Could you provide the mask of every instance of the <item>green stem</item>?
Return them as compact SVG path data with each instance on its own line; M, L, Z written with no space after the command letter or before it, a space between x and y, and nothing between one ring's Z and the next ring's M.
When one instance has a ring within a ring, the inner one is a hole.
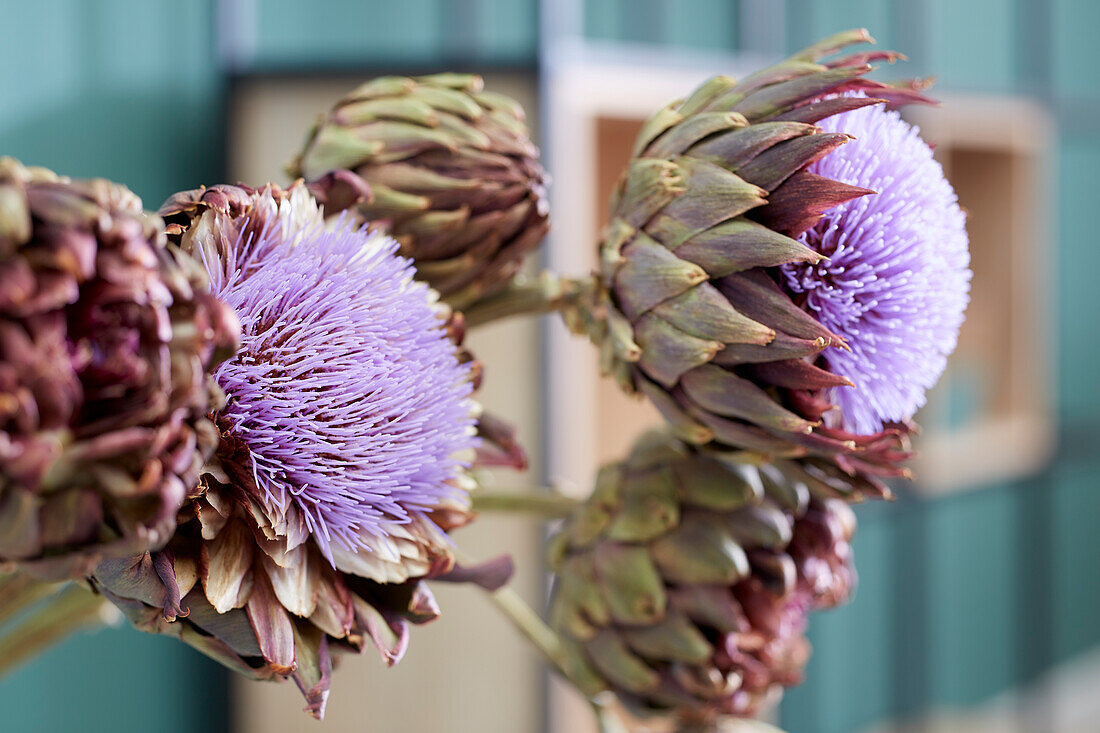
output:
M488 593L489 600L510 620L513 625L548 661L558 672L580 690L584 695L591 697L602 690L602 685L565 647L560 636L551 629L529 605L512 588L507 587Z
M503 512L531 514L546 518L561 518L569 515L581 501L552 491L539 491L534 493L493 492L482 490L471 493L472 507L476 512Z
M537 278L531 279L518 278L504 290L481 300L463 311L466 322L471 328L511 317L523 315L536 315L554 311L561 311L574 306L579 299L594 289L596 283L591 279L569 279L545 270Z
M558 671L567 676L568 663L561 639L517 593L508 586L489 593L490 600L510 620L517 630L535 646Z
M26 660L41 653L57 642L80 630L110 623L117 617L117 612L108 600L79 585L71 584L40 606L14 626L7 628L0 638L0 677L5 676Z
M21 572L13 572L0 577L0 626L9 622L35 604L56 592L64 584L57 582L43 581Z

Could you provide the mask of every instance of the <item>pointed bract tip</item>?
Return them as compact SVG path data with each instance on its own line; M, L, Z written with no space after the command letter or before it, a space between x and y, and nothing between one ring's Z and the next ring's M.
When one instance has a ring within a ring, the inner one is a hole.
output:
M468 565L456 563L450 571L434 577L434 579L447 582L472 583L490 592L498 590L507 584L514 573L514 561L510 555L502 555L484 562L473 565Z
M309 698L310 702L302 710L307 713L314 719L319 721L323 720L328 698L329 692L326 688L316 699Z

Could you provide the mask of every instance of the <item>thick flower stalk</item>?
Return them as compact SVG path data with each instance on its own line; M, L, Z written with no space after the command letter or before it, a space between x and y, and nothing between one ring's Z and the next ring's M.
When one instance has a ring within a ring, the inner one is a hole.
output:
M736 463L699 452L666 434L652 433L640 440L626 461L603 468L592 497L576 511L552 542L551 562L556 574L550 621L591 674L639 714L675 714L686 720L711 721L727 716L749 716L777 697L783 687L799 683L810 651L804 633L809 612L838 605L850 597L855 581L850 544L856 520L847 505L807 486L788 470L789 465Z
M261 679L292 677L307 697L309 711L320 718L327 698L332 651L375 645L389 664L400 659L408 642L409 624L435 619L439 609L423 580L449 573L456 563L446 530L469 519L466 469L474 453L474 409L470 368L460 362L458 348L448 333L446 314L427 286L413 280L411 263L396 255L397 242L339 219L326 227L316 203L301 183L288 189L223 186L176 195L162 209L172 237L206 266L214 292L238 314L243 332L241 351L213 372L228 401L216 414L223 440L203 472L201 489L181 514L181 527L165 551L100 566L95 581L142 628L176 635L233 668Z
M648 119L638 136L633 158L613 194L611 220L600 249L602 292L596 305L575 318L602 345L604 367L628 390L651 398L683 440L799 461L807 479L843 495L882 496L887 490L878 478L903 475L912 417L954 347L967 301L970 274L963 216L942 171L914 130L884 107L923 100L917 85L889 86L863 78L875 60L894 60L892 52L863 52L825 63L817 61L845 46L870 39L863 30L837 35L741 81L717 76Z
M177 513L198 482L200 468L217 445L217 430L207 416L222 398L206 371L236 348L238 328L234 315L209 292L202 268L167 244L162 220L143 211L140 199L121 185L102 180L73 181L41 168L27 168L7 157L0 164L0 561L15 561L24 570L47 577L84 576L100 557L128 555L162 547L175 530Z
M416 265L417 277L431 284L448 301L461 309L506 286L547 232L546 176L539 162L539 151L529 139L522 107L510 97L484 90L482 78L472 75L442 74L415 78L383 77L361 85L320 116L299 156L287 166L289 174L314 181L336 171L353 170L370 184L371 194L355 207L365 220L385 226ZM340 207L328 204L328 214L337 214ZM344 194L339 200L350 204L351 198Z

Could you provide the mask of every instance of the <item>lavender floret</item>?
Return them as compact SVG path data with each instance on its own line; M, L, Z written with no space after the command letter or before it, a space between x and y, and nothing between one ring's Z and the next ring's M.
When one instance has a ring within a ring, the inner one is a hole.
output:
M835 388L831 397L840 407L840 426L857 434L874 434L887 423L907 420L924 404L926 391L935 384L945 368L947 356L954 350L969 298L970 269L965 216L931 149L899 114L876 105L829 117L817 124L828 132L846 132L857 138L810 166L811 173L878 191L831 209L800 240L830 259L818 264L784 265L785 283L793 293L804 294L806 307L829 330L845 338L851 350L829 349L823 356L830 371L847 376L856 386Z

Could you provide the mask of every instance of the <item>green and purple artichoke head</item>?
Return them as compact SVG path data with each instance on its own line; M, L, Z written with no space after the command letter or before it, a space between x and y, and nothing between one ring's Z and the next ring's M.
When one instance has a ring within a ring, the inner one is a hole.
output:
M577 510L551 542L550 558L556 576L549 619L565 640L587 693L610 689L639 714L675 713L688 720L753 715L785 687L799 683L810 651L804 633L809 612L835 606L849 598L855 582L850 543L856 521L848 505L803 482L789 464L752 464L721 459L693 448L665 433L651 433L639 440L627 460L602 468L594 494Z
M223 398L207 371L236 350L240 326L231 310L210 293L203 268L167 244L162 220L143 211L140 199L123 186L101 179L76 181L0 158L0 560L44 576L83 576L99 558L132 554L165 546L176 527L176 514L197 486L200 469L216 447L219 434L208 416Z
M383 77L365 83L344 97L317 120L301 153L286 168L291 175L313 181L338 171L353 171L369 183L371 193L360 197L354 208L363 219L384 227L401 245L401 253L414 261L416 277L430 284L450 303L461 309L507 286L548 230L546 175L539 162L539 152L529 138L523 108L513 99L484 89L481 77L463 74L440 74L415 78ZM328 215L353 202L345 187L337 198L343 204L326 203Z
M740 81L718 76L650 118L639 133L631 161L613 193L611 220L599 251L606 310L597 328L606 367L628 391L646 394L687 442L799 460L806 477L846 495L885 495L880 477L904 475L912 417L954 348L968 298L970 272L963 212L930 149L891 107L925 100L916 83L891 87L865 78L874 60L895 60L892 52L864 52L823 63L818 60L848 45L871 40L863 30L837 35Z
M164 550L99 565L93 581L139 628L176 636L234 669L259 679L294 679L307 698L307 711L320 718L327 700L333 652L376 646L388 664L401 659L409 639L410 627L439 615L426 579L470 577L469 568L455 576L455 556L446 531L470 519L467 470L475 454L475 409L471 366L463 362L444 308L425 284L414 280L411 262L398 256L396 241L341 218L326 222L304 183L287 189L222 186L177 194L162 208L171 238L203 264L214 293L235 312L241 323L242 349L212 372L227 401L214 415L222 437L217 451L203 469L200 487L180 514L180 528ZM509 565L501 562L474 579L491 586L505 581Z

